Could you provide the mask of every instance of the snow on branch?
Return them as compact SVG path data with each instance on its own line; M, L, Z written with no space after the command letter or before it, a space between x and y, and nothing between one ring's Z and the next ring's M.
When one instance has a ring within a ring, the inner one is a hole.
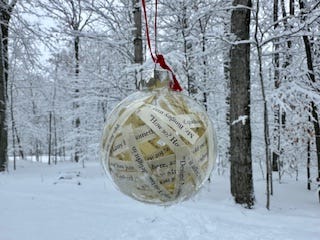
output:
M241 115L243 116L239 116L238 119L232 122L231 125L234 125L240 122L242 122L243 125L247 124L246 123L247 118L248 120L248 116L246 115Z

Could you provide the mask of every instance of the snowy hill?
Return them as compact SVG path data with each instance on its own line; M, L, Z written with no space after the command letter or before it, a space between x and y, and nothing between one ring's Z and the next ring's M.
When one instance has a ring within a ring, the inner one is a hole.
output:
M169 207L163 207L148 205L131 200L116 190L103 173L99 163L95 162L87 163L86 169L74 163L62 162L55 166L48 166L47 164L18 161L18 170L0 174L0 240L110 240L132 239L143 240L204 240L209 239L234 240L269 240L279 239L296 240L320 240L320 205L314 191L307 191L303 181L289 180L282 184L275 183L275 194L272 198L271 211L265 210L264 182L259 176L255 176L255 195L257 200L255 209L249 210L234 204L229 192L229 176L219 176L215 174L211 183L206 185L198 195L191 200Z

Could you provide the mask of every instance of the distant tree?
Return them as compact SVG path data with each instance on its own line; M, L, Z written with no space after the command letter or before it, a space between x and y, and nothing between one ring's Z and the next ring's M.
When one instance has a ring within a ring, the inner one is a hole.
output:
M222 100L226 98L224 90L229 89L226 82L222 81L224 77L223 67L225 62L229 61L230 33L230 8L232 4L231 0L221 1L223 0L180 0L176 1L166 0L162 0L159 8L158 33L159 50L166 56L168 61L173 67L181 83L190 96L200 103L202 103L215 123L216 128L220 137L219 142L219 161L216 165L220 172L224 172L227 168L229 160L226 153L229 145L229 129L225 122L225 117L226 103Z
M286 83L290 77L289 71L289 66L292 62L292 52L291 54L292 43L291 36L285 36L275 37L273 41L274 47L273 62L274 66L274 86L276 90L279 89L280 85ZM279 181L281 181L281 174L282 170L281 167L283 163L281 159L281 154L283 151L283 146L281 146L281 134L285 128L286 113L283 108L282 110L279 104L275 104L273 108L274 108L274 118L273 141L272 164L272 171L278 171L279 175ZM286 10L286 4L284 0L281 0L280 3L282 14L282 19L279 18L279 0L274 0L273 5L273 25L275 32L279 32L280 24L283 25L282 29L286 32L290 32L291 28L288 19L293 18L295 11L294 4L294 0L288 0L289 10L289 17ZM280 66L280 52L284 52L283 62ZM281 42L286 44L281 44Z
M162 36L161 42L166 41L174 40L174 50L179 50L182 59L181 69L186 81L186 89L191 97L203 103L206 108L207 106L207 97L208 93L207 88L208 70L208 40L207 33L212 9L218 4L212 1L200 0L193 1L189 0L181 0L177 1L163 1L162 15L171 20L169 23L162 17L164 24L159 23L159 25L166 28L166 31L172 31L168 39L168 34Z
M275 121L273 132L274 136L273 140L274 138L275 149L272 154L272 170L274 171L278 171L280 172L279 168L280 164L279 165L280 151L280 108L279 104L278 104L274 106L274 123ZM273 59L274 63L274 75L275 89L279 88L280 82L279 69L280 65L279 60L280 56L279 55L279 39L275 38L274 41L274 54ZM276 31L279 25L278 21L279 19L278 15L279 11L279 0L274 0L273 5L273 16L274 28Z
M141 11L141 1L133 0L120 0L115 2L114 0L95 0L93 4L89 7L98 18L98 23L100 26L97 30L97 35L104 47L103 49L107 51L113 56L112 58L111 65L106 65L110 68L112 64L112 72L120 72L124 74L113 74L108 76L108 79L112 79L113 89L108 95L106 90L104 94L110 96L121 99L133 91L137 87L136 70L141 68L142 66L132 67L132 64L140 64L144 59L143 38L141 38L142 32L139 32ZM143 30L143 26L141 26L141 31ZM109 62L106 58L105 60Z
M7 97L7 87L9 66L8 57L8 52L9 24L12 12L18 0L7 1L9 0L0 0L0 29L1 27L0 34L0 172L5 170L6 168L8 156L7 155L8 139L8 135L6 119Z
M74 161L77 162L79 161L81 148L80 137L80 126L81 122L80 118L78 114L80 93L79 85L80 63L80 38L84 28L88 26L91 22L93 13L92 10L87 10L87 4L93 4L94 0L83 1L77 0L56 0L44 1L40 0L40 6L48 12L49 16L56 18L61 25L61 29L55 29L55 31L65 34L72 37L73 48L74 54L74 74L75 72L74 80L74 101L73 105L74 111L74 120L75 144Z
M234 0L233 3L234 9L232 10L231 23L231 33L235 35L236 41L231 48L230 53L230 123L230 151L231 173L231 192L235 199L236 203L243 204L250 209L254 204L254 195L252 173L251 144L250 113L250 45L249 40L250 34L250 16L251 0Z
M266 90L266 86L263 69L263 52L261 44L262 41L259 37L259 24L260 24L259 20L261 7L260 6L260 0L256 0L255 23L255 29L254 36L256 48L258 64L258 72L261 90L261 94L263 103L263 123L264 129L263 133L264 137L265 153L266 175L266 187L267 203L266 205L267 209L270 209L270 197L273 193L272 177L271 160L270 148L269 125L268 103Z
M133 35L134 41L133 39L134 49L134 63L140 65L143 63L143 50L142 31L142 22L141 7L140 0L133 0L133 10L134 28ZM136 74L135 79L135 83L137 90L139 86L137 74Z

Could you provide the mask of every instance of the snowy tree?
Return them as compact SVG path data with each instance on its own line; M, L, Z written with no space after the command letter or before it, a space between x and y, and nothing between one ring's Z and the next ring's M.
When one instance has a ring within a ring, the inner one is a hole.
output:
M231 124L230 129L230 140L231 144L230 148L231 176L231 192L234 198L237 203L244 204L249 208L253 206L254 202L253 188L252 171L251 146L250 112L250 43L248 42L250 35L250 15L251 1L243 0L235 0L232 4L236 7L232 10L231 25L231 31L236 37L236 41L230 51L230 89L231 93L230 98L230 120Z
M61 28L51 30L66 34L67 36L71 36L72 40L73 49L74 55L74 80L73 84L74 92L74 100L73 104L74 112L74 118L73 122L75 129L74 128L75 142L75 147L74 158L75 162L78 162L80 157L80 123L81 121L78 115L80 93L80 89L78 87L79 82L80 66L80 40L81 34L86 26L87 28L92 20L92 10L86 10L85 5L88 1L72 0L63 1L59 0L52 0L48 1L40 1L39 4L48 14L56 19ZM89 1L92 3L93 1Z

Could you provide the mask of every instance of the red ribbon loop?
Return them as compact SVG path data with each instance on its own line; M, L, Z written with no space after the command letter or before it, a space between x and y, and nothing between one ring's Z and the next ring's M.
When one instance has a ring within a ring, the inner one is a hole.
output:
M169 86L173 91L177 91L179 92L183 90L178 81L176 78L176 77L172 70L166 63L163 55L159 54L154 55L151 48L151 42L149 34L149 28L147 19L146 6L145 0L142 0L142 6L143 8L145 21L146 31L147 42L151 57L154 62L155 63L160 65L160 67L164 69L169 71L172 75L172 81L171 81ZM157 7L158 1L156 1L156 5L155 22L155 38L156 40L157 26L156 22L157 16Z
M179 92L183 90L178 81L176 78L176 77L172 70L166 63L163 55L159 54L156 55L155 63L158 63L161 67L162 68L169 71L172 75L172 77L173 81L171 81L169 86L171 90L177 91Z

